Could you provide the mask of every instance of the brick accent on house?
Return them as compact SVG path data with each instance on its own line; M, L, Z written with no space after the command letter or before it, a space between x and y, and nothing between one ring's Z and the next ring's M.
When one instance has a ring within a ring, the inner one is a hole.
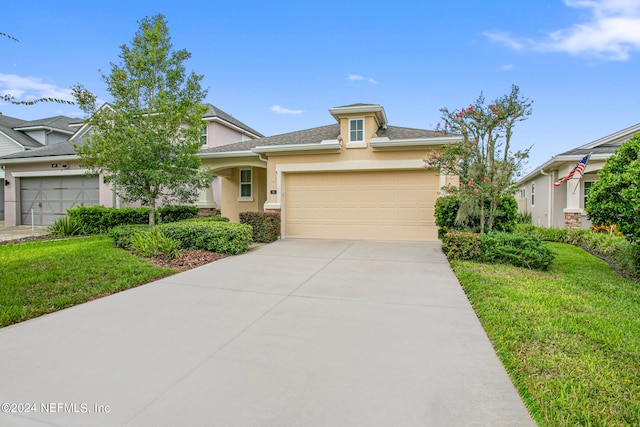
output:
M582 229L582 214L578 212L564 212L564 229Z
M208 217L216 216L217 210L216 208L199 208L199 210L197 214L196 215L197 218Z

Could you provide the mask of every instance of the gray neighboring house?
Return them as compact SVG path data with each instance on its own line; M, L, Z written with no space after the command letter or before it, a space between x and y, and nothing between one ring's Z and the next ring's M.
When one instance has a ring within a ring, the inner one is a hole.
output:
M591 224L584 209L589 189L598 179L597 173L601 170L607 160L623 143L627 141L636 133L640 132L640 123L630 127L557 155L535 169L517 182L519 190L516 194L520 212L531 214L534 225L559 228L590 228ZM557 186L553 184L566 176L570 171L583 157L592 152L589 162L582 175L576 173L573 178Z
M81 120L63 116L58 116L35 120L24 120L0 114L0 157L16 153L20 153L60 143L67 140L78 128L73 126ZM0 170L0 181L2 184L0 190L0 220L4 220L5 214L4 199L5 201L5 186L9 185L5 179L5 171L2 167Z
M1 203L5 227L33 223L37 225L48 225L66 214L66 210L79 205L92 206L120 207L120 200L115 191L97 175L89 175L87 169L80 167L74 146L83 142L91 130L79 119L63 118L69 123L63 132L54 132L51 127L65 122L61 117L30 122L4 117L12 127L14 139L19 139L24 144L10 154L5 152L0 158L0 165L4 174L4 198ZM207 110L203 116L203 127L201 137L203 149L259 138L263 135L227 113L207 103ZM220 209L221 178L213 175L210 188L202 192L196 205L203 209ZM112 108L108 103L100 108Z

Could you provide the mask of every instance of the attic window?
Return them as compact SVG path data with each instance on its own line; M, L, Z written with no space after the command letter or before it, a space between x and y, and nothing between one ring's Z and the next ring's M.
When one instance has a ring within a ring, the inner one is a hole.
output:
M207 146L208 126L207 124L204 124L202 128L200 139L201 139L202 146L205 147Z
M364 137L364 118L359 118L355 119L349 119L349 139L347 147L354 147L359 148L366 147L366 143Z

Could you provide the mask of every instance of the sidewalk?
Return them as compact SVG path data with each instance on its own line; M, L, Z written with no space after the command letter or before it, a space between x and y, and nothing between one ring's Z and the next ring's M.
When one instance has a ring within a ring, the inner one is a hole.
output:
M39 236L49 234L48 227L44 226L34 226L32 231L32 226L28 225L23 225L12 227L5 227L5 222L0 220L0 241L14 240L34 236Z

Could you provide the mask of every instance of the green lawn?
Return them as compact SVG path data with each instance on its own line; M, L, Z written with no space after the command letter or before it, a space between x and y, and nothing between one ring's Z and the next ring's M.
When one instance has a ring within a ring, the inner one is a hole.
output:
M104 237L91 237L17 244L0 246L0 327L5 326L55 311L139 285L175 273L172 269L155 267L149 263L121 249L114 248L111 239Z
M506 369L538 424L542 426L623 426L640 425L640 285L620 277L604 262L576 247L557 243L548 243L558 256L548 272L540 272L502 265L490 265L472 262L452 262L454 269Z

